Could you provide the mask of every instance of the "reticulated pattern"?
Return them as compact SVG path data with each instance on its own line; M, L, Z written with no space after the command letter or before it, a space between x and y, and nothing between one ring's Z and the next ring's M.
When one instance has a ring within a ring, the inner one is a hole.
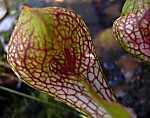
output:
M132 8L129 14L125 14L125 16L122 16L115 21L113 27L113 31L115 36L117 40L124 49L131 54L135 56L139 59L149 64L150 64L150 4L148 5L143 5L144 3L140 2L142 3L137 6L135 5L137 8L136 12L135 10L136 8L129 6L125 9L129 9ZM132 11L133 9L133 13ZM136 5L136 2L135 3Z
M16 75L24 82L32 87L47 93L54 97L56 99L65 103L81 112L85 114L92 115L92 117L110 117L105 109L101 105L97 104L97 95L107 101L112 102L116 101L116 100L106 81L98 61L96 55L89 32L86 26L81 17L72 11L63 8L49 7L48 8L38 9L23 9L13 33L10 40L8 48L8 61L13 69Z

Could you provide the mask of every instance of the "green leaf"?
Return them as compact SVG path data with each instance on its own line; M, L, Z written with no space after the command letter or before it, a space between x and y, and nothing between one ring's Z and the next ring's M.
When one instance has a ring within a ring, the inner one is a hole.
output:
M150 1L148 0L126 0L126 1L122 9L122 11L121 16L125 16L131 13L133 13L140 12L142 8L143 9L147 9L149 7L150 3Z

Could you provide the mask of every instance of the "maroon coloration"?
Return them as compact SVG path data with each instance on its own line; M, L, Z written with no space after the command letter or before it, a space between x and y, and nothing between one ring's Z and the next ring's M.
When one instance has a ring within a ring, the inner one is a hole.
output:
M134 13L129 14L125 16L122 16L114 22L113 31L117 40L126 51L135 56L139 59L149 64L150 64L150 27L150 8L149 8L142 9Z
M80 16L69 10L61 8L57 8L53 8L35 9L31 9L27 12L31 12L29 17L24 17L25 14L22 13L22 17L18 21L11 38L8 49L8 60L17 76L23 81L29 85L39 90L46 92L52 96L56 99L63 102L72 107L85 114L85 113L94 117L104 117L108 115L107 111L98 103L98 99L104 99L109 102L115 102L117 101L107 83L107 81L102 71L93 46L89 31ZM34 24L35 20L35 16L37 19L36 24ZM46 29L46 33L42 30ZM38 22L41 25L37 26Z

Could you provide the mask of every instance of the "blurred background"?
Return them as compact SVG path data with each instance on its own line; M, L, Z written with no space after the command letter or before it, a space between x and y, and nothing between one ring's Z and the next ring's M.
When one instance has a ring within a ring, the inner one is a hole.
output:
M102 67L111 87L115 93L118 99L124 106L129 107L133 109L138 118L149 118L150 116L150 67L142 63L135 58L123 51L114 38L112 34L112 27L114 20L118 18L125 0L0 0L0 118L80 118L84 116L65 105L61 103L57 102L51 97L36 90L20 82L14 74L11 69L6 59L7 53L7 47L11 34L16 23L21 10L22 6L26 5L26 6L39 8L43 7L52 6L64 7L72 10L79 14L84 20L90 31L92 39L93 40L97 55L101 63Z

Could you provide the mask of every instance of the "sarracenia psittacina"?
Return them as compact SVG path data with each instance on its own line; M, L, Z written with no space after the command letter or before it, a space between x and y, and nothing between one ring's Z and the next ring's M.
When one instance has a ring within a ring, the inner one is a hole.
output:
M107 81L103 73L97 58L96 55L89 32L87 27L79 15L72 11L64 8L53 7L41 8L35 8L23 7L22 11L11 37L8 48L8 54L7 58L13 70L20 80L32 87L47 93L52 96L57 100L62 102L66 104L89 117L100 118L112 118L110 117L119 118L128 118L130 117L128 113L121 105L119 105L115 97L107 83Z
M150 64L150 0L126 0L126 1L122 10L122 13L120 17L114 22L113 27L113 32L116 38L116 39L123 48L129 53L133 55L142 61L148 64Z

